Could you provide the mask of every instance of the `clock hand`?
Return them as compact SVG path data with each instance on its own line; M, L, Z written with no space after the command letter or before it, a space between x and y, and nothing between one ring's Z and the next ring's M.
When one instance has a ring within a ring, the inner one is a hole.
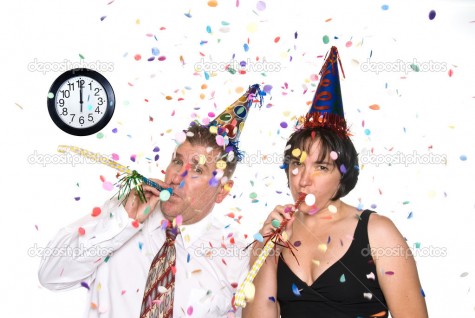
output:
M81 81L79 81L80 91L80 111L82 114L83 110L83 89Z

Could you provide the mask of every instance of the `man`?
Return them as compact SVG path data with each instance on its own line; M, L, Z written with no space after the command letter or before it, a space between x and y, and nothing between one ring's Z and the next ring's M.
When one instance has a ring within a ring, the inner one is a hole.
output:
M94 213L62 229L48 245L48 249L69 248L80 253L74 257L44 257L39 270L39 279L42 285L52 290L66 290L82 286L89 289L90 302L87 311L87 317L125 318L154 316L153 312L168 310L176 317L227 317L230 312L239 317L241 313L232 305L233 293L248 270L249 256L239 254L245 244L240 236L235 236L211 214L215 204L223 201L233 185L231 178L240 155L236 145L253 97L259 93L259 85L254 85L239 99L207 126L192 125L186 132L186 140L178 146L166 171L164 182L153 180L165 188L171 188L173 195L166 201L160 201L158 189L143 185L146 202L142 202L134 189L122 204L114 199L104 205L100 210L96 208ZM151 263L168 240L164 229L174 224L179 229L173 244L177 261L172 269L175 289L158 286L159 293L154 292L144 297L144 292L156 275L152 273ZM162 308L169 305L170 299L173 306L168 309ZM217 139L224 140L224 144L218 144ZM159 317L167 316L160 313Z

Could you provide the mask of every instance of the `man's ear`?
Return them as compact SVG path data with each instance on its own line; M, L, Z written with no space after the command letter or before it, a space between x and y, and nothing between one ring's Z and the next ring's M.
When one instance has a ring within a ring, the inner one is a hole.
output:
M217 196L216 197L216 203L220 203L224 200L231 190L234 184L234 182L233 180L229 180L223 185L221 185L221 189L219 191Z

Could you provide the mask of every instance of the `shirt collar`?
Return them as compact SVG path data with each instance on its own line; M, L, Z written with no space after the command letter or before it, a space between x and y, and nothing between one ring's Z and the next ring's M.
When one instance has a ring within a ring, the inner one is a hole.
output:
M193 244L197 240L205 233L207 232L213 227L219 226L219 222L211 211L206 217L196 223L187 225L183 225L179 227L180 231L180 235L177 236L176 240L181 242L184 247L187 248ZM147 220L147 224L146 226L150 232L158 231L162 231L162 221L165 219L161 210L158 205L155 211L151 214Z

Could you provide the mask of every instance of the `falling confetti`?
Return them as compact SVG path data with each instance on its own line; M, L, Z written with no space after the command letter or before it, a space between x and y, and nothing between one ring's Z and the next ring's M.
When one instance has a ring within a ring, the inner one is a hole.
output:
M305 204L308 206L313 206L315 204L316 200L315 195L311 194L307 194L305 197Z
M346 281L345 275L343 274L342 274L339 281L341 282L339 283L345 283Z
M266 3L263 1L258 1L256 5L256 9L259 11L264 11L266 8Z
M100 215L101 213L101 208L97 207L94 207L91 215L94 217L96 217Z
M298 288L294 282L292 285L292 291L295 296L301 296L300 292Z
M436 14L435 10L431 10L429 13L429 19L432 20L435 18Z
M216 7L218 4L219 3L215 0L212 0L208 1L208 6L211 7Z

